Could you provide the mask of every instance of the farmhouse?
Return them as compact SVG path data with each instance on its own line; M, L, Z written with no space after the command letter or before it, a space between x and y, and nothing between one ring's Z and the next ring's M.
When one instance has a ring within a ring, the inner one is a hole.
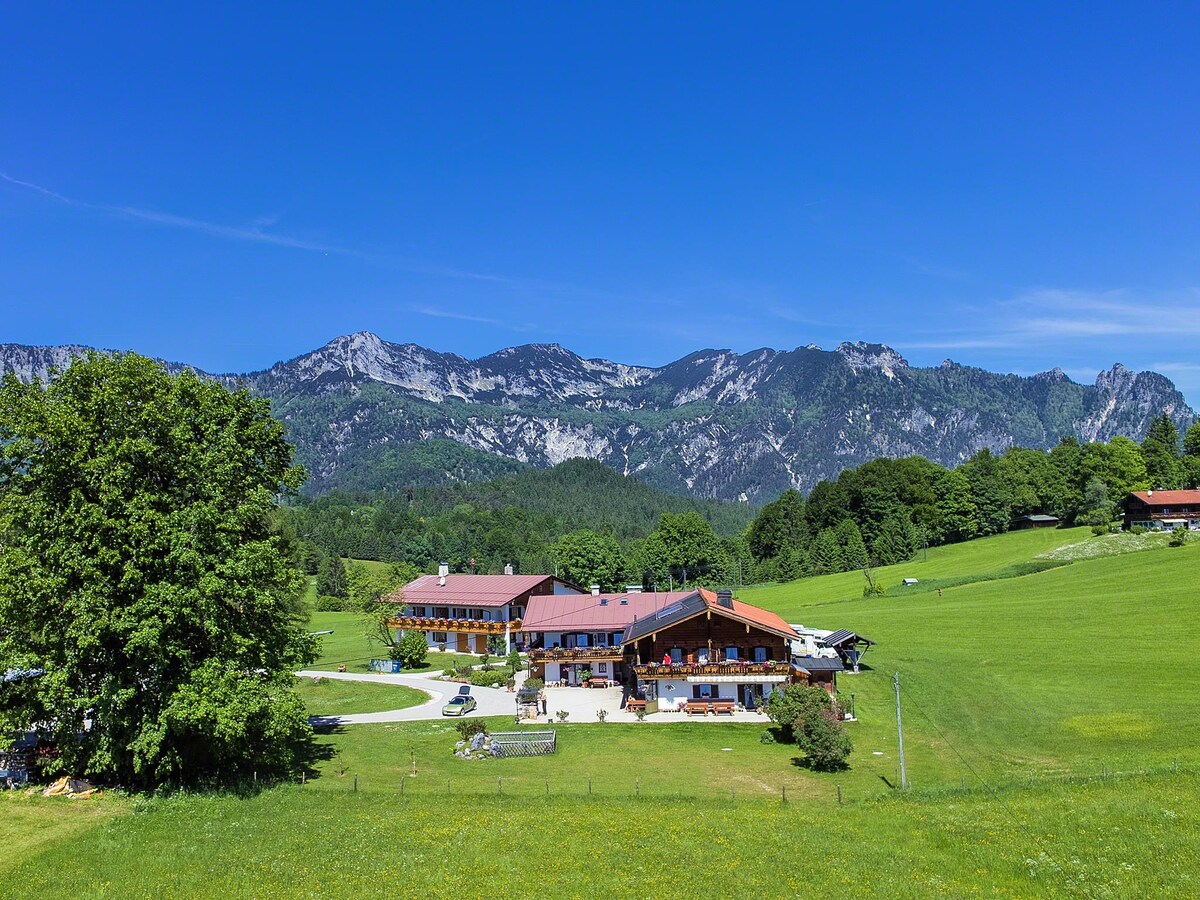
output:
M627 660L637 680L638 703L644 701L647 713L680 708L686 712L732 712L738 702L748 709L756 708L777 686L799 680L807 680L807 675L791 664L791 644L801 637L776 614L736 600L727 589L716 593L701 588L679 602L672 603L632 622L622 637Z
M505 654L511 649L533 598L561 595L584 595L580 589L551 575L514 575L510 571L502 575L449 574L447 565L442 563L437 576L424 575L383 599L404 607L401 614L390 619L391 626L402 631L421 631L430 646L445 644L448 649L466 653L482 653L488 650L488 638L502 638Z
M596 686L626 683L631 672L624 663L623 634L636 619L651 615L666 606L693 596L694 592L647 592L601 593L597 589L589 594L565 594L542 595L531 601L521 624L521 636L528 646L533 675L551 683Z
M1130 493L1123 503L1124 512L1123 529L1139 526L1152 530L1171 530L1181 527L1200 532L1200 490L1149 490Z

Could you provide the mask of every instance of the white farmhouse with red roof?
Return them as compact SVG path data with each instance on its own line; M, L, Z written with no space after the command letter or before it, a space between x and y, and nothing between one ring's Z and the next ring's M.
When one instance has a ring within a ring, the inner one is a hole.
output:
M391 620L392 627L405 631L416 630L423 633L431 647L444 643L447 649L465 653L484 653L490 636L504 637L505 654L512 648L534 598L558 595L582 595L583 591L551 575L517 575L510 572L502 575L451 574L443 563L437 575L424 575L383 599L402 606L402 612Z
M595 588L591 594L560 594L539 597L528 608L521 627L522 636L526 640L535 675L553 683L576 685L587 683L624 683L629 673L623 663L622 637L627 627L637 619L654 613L661 608L694 595L695 591L601 593Z

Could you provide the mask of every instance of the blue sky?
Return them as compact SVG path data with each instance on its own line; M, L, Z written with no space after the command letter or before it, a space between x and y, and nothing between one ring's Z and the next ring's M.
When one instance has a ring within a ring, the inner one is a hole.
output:
M513 343L556 341L584 355L659 365L700 347L779 348L857 340L890 343L916 365L954 361L1026 374L1057 366L1085 382L1115 362L1163 371L1200 404L1200 69L1194 64L1200 21L1189 5L898 5L506 4L259 6L112 3L101 6L28 4L7 9L0 44L0 341L125 347L222 371L259 369L357 329L475 357Z

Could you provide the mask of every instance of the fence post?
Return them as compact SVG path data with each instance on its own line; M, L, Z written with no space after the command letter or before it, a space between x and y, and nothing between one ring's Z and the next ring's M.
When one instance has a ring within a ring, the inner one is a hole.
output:
M498 794L502 796L502 777L498 777Z
M589 776L588 783L588 794L591 795L592 793L592 780Z
M842 788L840 784L836 784L837 792L837 800L838 804L842 804L843 801L842 796Z
M306 784L306 772L302 771L301 776L301 782L302 786Z
M357 792L358 788L358 778L357 773L354 777L354 792Z
M635 796L640 796L640 779L635 780Z
M406 779L402 775L400 786L400 792L403 796L404 793Z
M545 785L546 791L546 795L548 798L549 794L549 785L547 780Z

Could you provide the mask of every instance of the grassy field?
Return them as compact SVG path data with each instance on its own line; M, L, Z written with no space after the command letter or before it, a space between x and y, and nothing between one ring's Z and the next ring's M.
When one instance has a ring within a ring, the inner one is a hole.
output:
M1036 529L1013 532L975 541L932 548L920 552L909 562L874 570L878 581L886 590L898 587L905 578L915 578L924 583L936 579L952 579L964 577L986 577L1031 560L1056 548L1086 540L1092 534L1088 528ZM815 622L809 623L809 608L837 601L861 598L865 579L861 572L854 571L803 579L795 582L749 587L738 592L738 596L750 602L775 610L790 621L821 627Z
M1200 827L1200 777L1181 775L973 792L910 793L818 811L801 802L700 799L681 802L623 797L446 796L438 800L353 789L317 792L312 787L282 786L252 797L183 796L139 802L107 799L84 810L65 801L34 805L75 824L71 834L2 873L0 896L49 898L350 896L369 892L437 898L497 894L519 898L555 896L850 896L895 898L974 895L1074 897L1194 896L1200 888L1194 842ZM9 830L10 811L27 803L0 797L0 837Z
M338 612L314 612L308 625L312 631L332 630L334 634L324 635L319 638L321 644L319 657L310 668L318 670L334 671L343 663L350 672L368 672L368 660L384 655L379 644L372 644L366 637L366 629L362 618L354 613ZM481 661L477 655L433 651L428 654L425 666L404 671L409 672L439 672L447 666L477 664Z
M404 686L344 681L329 679L314 679L305 677L296 679L298 693L312 715L341 715L402 709L426 702L429 698L425 692Z
M205 796L142 801L110 796L96 804L0 797L0 846L11 847L0 896L258 896L339 895L392 883L403 895L452 896L499 892L519 896L753 893L770 896L834 891L865 896L1193 896L1200 893L1195 837L1200 831L1200 619L1195 615L1200 544L1111 555L1084 530L1023 532L930 551L929 558L885 571L884 578L940 579L945 589L863 599L858 573L745 589L741 595L809 626L856 629L876 640L861 674L840 677L843 699L852 697L860 721L847 725L855 745L848 771L821 775L796 764L795 748L759 741L767 723L561 724L556 755L529 759L465 761L452 757L453 723L427 722L345 727L320 734L306 785L280 785L253 797ZM910 793L898 793L893 672L901 676ZM1083 543L1060 568L1015 574L1041 554ZM452 848L468 848L469 865L447 864ZM326 647L330 659L353 648Z
M840 680L842 691L854 690L860 714L869 720L887 716L893 671L901 674L908 741L938 749L954 777L1014 778L1029 772L1057 772L1182 762L1200 762L1200 620L1195 615L1200 544L1085 560L1024 577L979 582L910 597L811 601L826 591L803 582L743 591L745 598L782 611L794 621L799 610L807 626L855 629L879 642L864 659L872 669ZM1032 545L1046 533L1028 532L989 540L1007 549L1012 538ZM983 540L981 557L1001 566L1012 564Z

